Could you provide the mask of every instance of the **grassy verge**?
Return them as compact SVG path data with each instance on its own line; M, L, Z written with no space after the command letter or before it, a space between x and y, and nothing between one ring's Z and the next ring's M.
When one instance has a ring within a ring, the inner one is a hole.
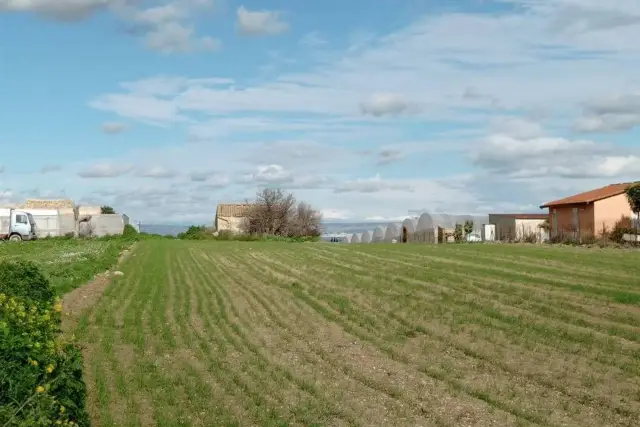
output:
M29 260L35 262L45 273L50 278L51 284L59 294L64 294L87 282L98 273L106 270L115 264L122 250L132 245L132 240L120 238L115 238L110 240L91 240L87 239L73 240L54 239L20 243L6 243L0 244L0 260Z

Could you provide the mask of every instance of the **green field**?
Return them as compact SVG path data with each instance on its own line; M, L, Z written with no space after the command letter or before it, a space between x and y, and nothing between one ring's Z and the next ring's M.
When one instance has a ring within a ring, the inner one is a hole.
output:
M416 426L633 426L640 416L640 265L637 252L501 245L351 245L222 242L143 241L120 267L125 276L115 278L99 301L79 321L77 333L85 346L85 377L89 390L89 409L96 426L283 426L287 425Z
M45 239L39 241L20 243L0 242L0 261L7 260L26 260L33 261L40 265L60 294L64 294L88 281L96 274L104 271L116 262L122 250L131 243L122 239L100 240Z

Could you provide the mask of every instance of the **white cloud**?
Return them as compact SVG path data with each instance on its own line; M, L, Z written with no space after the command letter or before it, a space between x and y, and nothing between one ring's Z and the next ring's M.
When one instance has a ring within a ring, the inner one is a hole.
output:
M384 191L413 191L413 188L411 184L403 181L387 180L383 180L378 173L376 176L366 179L359 179L347 181L334 188L334 192L339 193L359 192L364 193L372 193Z
M248 174L243 177L243 182L255 182L267 184L279 184L293 181L293 173L280 165L276 164L272 164L270 165L263 165L257 166L256 170L252 173Z
M85 178L109 178L116 177L127 174L133 169L133 165L110 163L98 163L88 167L78 172L78 176Z
M237 9L237 23L239 31L247 35L275 35L283 33L289 30L289 24L281 20L281 13L277 11L260 10L252 11L242 6Z
M118 122L107 122L102 124L101 129L103 133L110 134L118 134L123 132L127 128L126 124Z
M584 114L576 121L575 126L576 130L583 132L616 132L629 130L640 125L640 93L629 93L631 94L604 98L586 103Z
M360 108L363 114L372 115L378 117L380 116L400 114L409 111L412 107L412 105L404 95L396 93L374 93L360 103Z
M146 34L145 39L146 46L151 49L165 54L180 53L184 53L201 50L206 51L211 51L218 50L222 45L220 40L209 37L195 37L195 28L178 22L167 22L157 26Z
M0 11L25 12L33 12L55 20L68 21L75 21L84 19L101 9L120 3L120 0L0 0Z
M173 178L179 174L177 172L171 169L165 167L159 166L155 166L147 168L140 170L137 175L141 177L148 178L164 179Z
M334 209L330 208L326 208L320 210L321 217L325 220L347 220L352 218L353 212L349 210Z
M539 123L520 117L510 116L512 117L500 117L493 120L491 129L494 133L508 136L520 139L530 139L540 137L544 135L543 127Z
M386 165L397 162L403 159L404 155L400 150L388 148L387 149L383 149L378 152L378 159L376 163L378 165Z
M76 21L88 18L98 11L103 10L110 10L127 28L127 32L135 36L142 36L148 48L167 54L179 52L189 52L199 50L216 50L221 46L221 42L209 36L198 36L193 25L189 24L193 19L196 13L211 6L211 0L176 0L168 4L159 6L143 7L138 1L130 0L0 0L0 11L27 12L32 12L50 19L61 21Z
M596 143L588 140L572 140L556 137L516 138L505 135L496 134L490 136L473 152L472 157L475 164L495 174L501 174L509 178L613 178L628 177L640 173L640 156L614 147Z

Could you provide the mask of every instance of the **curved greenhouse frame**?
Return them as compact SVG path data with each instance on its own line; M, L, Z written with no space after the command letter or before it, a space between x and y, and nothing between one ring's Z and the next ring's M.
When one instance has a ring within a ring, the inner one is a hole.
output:
M385 243L386 242L391 242L394 240L399 241L401 238L401 229L398 225L398 224L393 223L389 223L386 227L384 238Z
M361 243L361 237L362 233L353 233L351 237L350 243L355 244Z
M412 236L416 233L417 229L418 220L417 216L416 218L408 218L403 221L400 227L400 242L406 243L412 240Z
M362 233L361 238L361 243L371 243L372 241L372 232L370 231L366 231Z
M379 243L384 241L385 234L387 226L376 226L374 230L372 236L372 243Z
M348 236L343 236L341 243L348 244L350 244L352 239L352 235L346 235Z

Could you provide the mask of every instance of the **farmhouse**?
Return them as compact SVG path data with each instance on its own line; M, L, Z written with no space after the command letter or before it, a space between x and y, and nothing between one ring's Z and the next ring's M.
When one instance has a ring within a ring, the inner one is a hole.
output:
M545 221L549 218L549 214L523 213L512 214L506 213L489 214L489 223L495 226L494 236L489 240L508 241L516 240L518 241L533 237L540 242L544 241L548 239L548 232L543 228Z
M627 199L625 192L632 183L618 183L599 188L546 203L540 207L549 209L551 232L552 236L571 233L581 236L596 235L605 230L611 230L619 219L623 216L634 217Z
M227 230L236 233L241 232L249 210L252 205L245 203L243 204L218 204L217 206L214 224L217 231L222 231Z

